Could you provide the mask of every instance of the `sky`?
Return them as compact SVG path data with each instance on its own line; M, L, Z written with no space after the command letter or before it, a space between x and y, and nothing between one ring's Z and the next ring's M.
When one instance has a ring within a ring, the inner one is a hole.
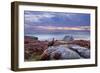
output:
M24 11L24 22L25 32L32 32L32 31L36 32L40 32L43 31L41 32L45 31L43 32L47 31L45 32L50 31L60 31L75 30L83 30L87 31L85 30L90 30L90 14L79 13L75 13L61 12L51 12L37 11Z

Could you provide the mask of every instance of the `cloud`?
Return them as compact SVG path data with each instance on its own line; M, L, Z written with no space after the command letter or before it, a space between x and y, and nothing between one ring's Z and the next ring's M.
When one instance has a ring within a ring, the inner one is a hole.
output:
M26 11L25 14L25 21L30 22L35 22L40 23L38 22L43 22L44 19L44 22L46 18L47 19L49 20L53 18L54 17L58 17L64 19L62 18L67 18L71 20L74 20L72 19L76 18L77 14L69 13L65 13L53 12L49 13L51 12L38 12L40 13L36 12L38 13L34 12L36 13L30 11Z
M68 13L64 14L69 20L76 21L81 21L81 16L79 14L75 13Z
M90 25L90 17L89 19L90 15L88 14L76 13L72 13L58 12L50 12L36 11L25 11L24 14L25 24L32 26L41 25L39 26L43 25L41 26L48 26L46 25L53 26L59 26L63 27L66 26L64 27L68 26L85 26ZM83 28L87 29L86 27ZM84 27L80 27L82 28Z
M86 30L90 30L90 26L81 26L78 28Z
M38 22L38 23L43 21L40 20L45 19L49 19L55 16L49 13L45 13L35 14L30 12L26 12L28 13L25 13L25 21L30 22Z
M46 30L90 30L90 26L84 26L72 27L61 27L49 26L34 26L34 28Z

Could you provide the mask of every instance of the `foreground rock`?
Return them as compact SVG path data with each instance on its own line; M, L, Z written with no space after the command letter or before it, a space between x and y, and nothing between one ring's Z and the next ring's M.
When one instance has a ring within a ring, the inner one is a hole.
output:
M90 49L83 47L78 46L80 45L75 45L71 44L73 45L69 45L69 48L74 51L78 53L81 57L86 58L90 58Z
M50 47L44 51L42 55L41 56L41 60L47 60L60 59L80 59L81 58L80 55L72 50L71 50L68 48L61 46L57 46L59 47Z

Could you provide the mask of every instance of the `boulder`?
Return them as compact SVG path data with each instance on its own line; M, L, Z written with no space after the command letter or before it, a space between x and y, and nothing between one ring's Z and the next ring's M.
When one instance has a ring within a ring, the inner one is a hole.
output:
M70 49L63 46L57 46L55 47L50 47L44 51L42 55L41 56L41 60L48 60L61 59L77 59L81 58L80 55L72 50L70 50Z
M57 47L58 49L56 51L52 52L51 57L50 55L51 59L79 59L80 57L81 56L77 53L73 51L68 48L61 46Z
M82 47L78 45L69 45L69 48L72 50L77 52L81 57L86 58L90 58L90 49L88 48Z
M66 36L62 39L65 41L73 41L75 39L71 36Z
M41 60L49 60L50 58L51 53L55 51L56 49L57 51L57 48L52 46L50 47L47 48L49 49L46 49L40 57Z
M83 51L79 54L85 58L90 58L90 51L91 50L87 49Z

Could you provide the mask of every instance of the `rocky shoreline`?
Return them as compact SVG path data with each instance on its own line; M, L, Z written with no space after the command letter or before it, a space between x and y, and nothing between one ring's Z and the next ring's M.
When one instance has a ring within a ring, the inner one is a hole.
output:
M47 41L42 41L38 40L38 39L37 37L25 36L24 39L24 49L25 47L24 55L25 61L31 61L46 60L50 60L65 59L79 59L83 58L85 59L90 58L90 41L88 40L74 40L73 37L69 37L68 35L68 37L63 39L64 40L54 40L54 39L51 41L49 41L45 40Z

